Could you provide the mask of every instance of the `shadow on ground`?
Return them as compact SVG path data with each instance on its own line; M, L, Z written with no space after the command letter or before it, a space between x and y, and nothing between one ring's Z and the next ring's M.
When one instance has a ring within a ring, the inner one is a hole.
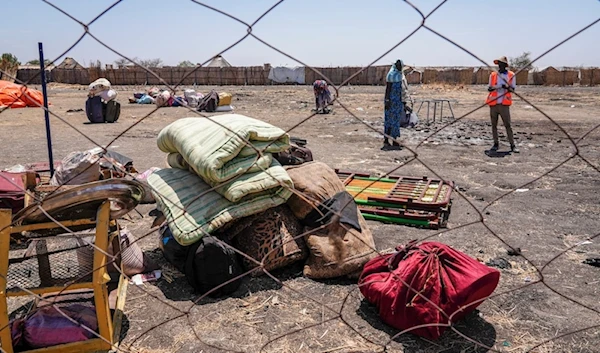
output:
M459 335L450 329L446 329L442 336L439 340L434 342L423 339L409 333L404 334L394 338L395 342L402 344L404 353L420 353L433 351L438 352L440 348L444 346L443 353L458 353L467 351L477 353L484 353L490 350L472 342ZM459 332L484 346L491 347L495 344L496 338L496 330L491 324L479 316L479 311L476 310L468 315L454 326ZM400 331L382 322L375 307L363 299L356 313L374 328L387 334L391 338Z

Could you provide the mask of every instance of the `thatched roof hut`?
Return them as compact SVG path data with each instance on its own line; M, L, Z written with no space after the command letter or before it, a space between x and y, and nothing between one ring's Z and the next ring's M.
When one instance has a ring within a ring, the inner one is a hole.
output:
M220 55L218 55L214 57L211 62L206 65L205 67L232 67L232 65Z
M60 69L72 69L85 70L85 68L81 65L74 59L69 57L66 57L60 64L55 67L55 68Z

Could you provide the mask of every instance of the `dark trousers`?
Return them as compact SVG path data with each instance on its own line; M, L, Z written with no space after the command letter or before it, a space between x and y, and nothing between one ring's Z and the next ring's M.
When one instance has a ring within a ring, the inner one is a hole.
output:
M492 132L493 136L494 144L498 144L499 140L497 127L499 115L500 116L506 129L507 135L508 140L511 146L514 146L513 132L511 126L510 107L503 105L496 105L490 107L490 113L492 128Z

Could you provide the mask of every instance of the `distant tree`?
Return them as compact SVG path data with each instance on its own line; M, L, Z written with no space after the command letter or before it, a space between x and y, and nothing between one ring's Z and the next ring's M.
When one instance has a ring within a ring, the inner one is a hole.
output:
M152 68L161 67L162 65L162 60L159 58L155 58L153 59L143 59L138 61L138 64L143 66L147 68Z
M510 66L512 70L517 71L523 69L527 70L531 70L533 67L531 63L530 52L524 52L519 56L517 57L513 57L509 58L509 66Z
M0 58L0 77L7 75L9 79L15 79L20 63L17 58L17 57L12 54L8 53L4 53Z
M3 53L0 59L3 62L1 63L5 63L8 65L15 65L17 66L21 64L18 60L17 57L10 53Z
M102 64L100 60L96 60L94 61L90 61L89 66L91 68L101 68L102 66Z
M181 67L192 67L196 66L191 62L192 61L186 60L181 62L176 66Z
M29 61L25 64L30 65L34 65L39 66L39 62L40 63L38 59L34 59ZM52 62L48 59L46 59L44 60L45 66L49 66L51 63Z
M124 58L120 58L114 61L115 65L119 68L123 68L124 67L130 63L129 60L128 60Z

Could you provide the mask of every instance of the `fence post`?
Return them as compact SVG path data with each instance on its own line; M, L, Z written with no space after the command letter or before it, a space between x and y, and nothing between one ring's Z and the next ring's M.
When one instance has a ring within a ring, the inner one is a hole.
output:
M54 167L51 134L48 107L47 89L46 85L45 68L43 50L43 46L41 42L38 43L39 55L40 67L42 91L43 97L44 113L46 130L47 144L47 148L48 152L50 173L52 177L54 174Z

